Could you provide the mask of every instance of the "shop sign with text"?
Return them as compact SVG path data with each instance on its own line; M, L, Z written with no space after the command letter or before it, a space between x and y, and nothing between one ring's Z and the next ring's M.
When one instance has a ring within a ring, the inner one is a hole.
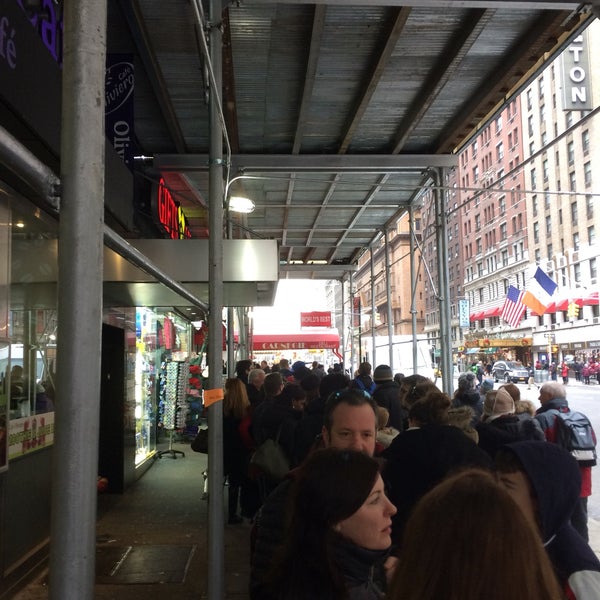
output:
M9 460L24 455L51 445L53 444L54 430L54 413L50 412L22 418L10 420L8 443L8 452Z
M302 312L300 316L301 316L301 327L331 327L331 312Z
M157 185L153 185L152 194L152 202L154 219L167 233L171 239L180 239L191 238L191 234L188 226L186 217L179 203L175 200L167 187L162 177Z

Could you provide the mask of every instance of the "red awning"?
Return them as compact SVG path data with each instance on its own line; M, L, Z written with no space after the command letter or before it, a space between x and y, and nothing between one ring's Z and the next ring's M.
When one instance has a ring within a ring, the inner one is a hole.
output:
M305 349L337 349L340 343L339 334L335 332L327 333L317 333L308 332L304 333L276 334L254 334L252 339L253 351L275 351Z
M484 312L482 311L474 313L473 312L470 316L470 321L475 321L479 320L483 318Z
M587 306L594 305L598 305L599 303L599 292L595 291L596 292L591 292L586 296L582 298L582 305Z

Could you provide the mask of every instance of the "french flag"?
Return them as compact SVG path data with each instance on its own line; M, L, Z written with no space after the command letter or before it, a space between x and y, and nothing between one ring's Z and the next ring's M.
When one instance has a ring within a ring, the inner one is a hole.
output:
M522 299L523 303L534 312L539 315L543 315L551 301L552 296L558 287L556 282L551 279L547 274L542 271L540 267L537 267L536 271L528 286Z

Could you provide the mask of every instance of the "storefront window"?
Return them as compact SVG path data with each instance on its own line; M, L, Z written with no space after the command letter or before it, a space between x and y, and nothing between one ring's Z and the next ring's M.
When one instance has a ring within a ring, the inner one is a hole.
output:
M156 447L156 442L168 440L176 430L184 429L187 412L187 391L189 375L189 367L188 363L190 347L191 325L172 311L163 311L146 308L136 308L135 398L136 440L136 464L142 462Z

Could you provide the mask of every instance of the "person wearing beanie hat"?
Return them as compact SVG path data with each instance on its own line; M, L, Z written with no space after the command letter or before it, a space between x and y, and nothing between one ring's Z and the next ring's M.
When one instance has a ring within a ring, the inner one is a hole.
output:
M493 390L494 388L494 380L492 379L487 378L482 381L482 382L479 387L479 392L482 401L485 401L485 399L487 392Z
M389 413L389 425L399 431L403 431L407 416L407 411L402 406L400 399L400 387L394 379L392 370L390 366L383 364L377 366L373 373L373 379L376 385L375 389L373 393L373 398L379 406L387 409Z
M501 388L496 391L492 390L487 393L483 409L482 421L475 426L479 435L479 446L493 458L503 445L519 441L531 440L538 441L545 441L545 437L541 429L533 418L522 420L515 412L515 404L512 396L506 389Z
M373 375L374 382L393 381L393 376L392 369L387 365L380 365L375 368Z
M470 372L465 372L460 374L458 381L458 387L453 396L452 405L453 408L459 408L462 406L469 406L473 412L473 417L471 423L474 427L480 421L483 410L483 400L476 388L477 379L474 373Z

